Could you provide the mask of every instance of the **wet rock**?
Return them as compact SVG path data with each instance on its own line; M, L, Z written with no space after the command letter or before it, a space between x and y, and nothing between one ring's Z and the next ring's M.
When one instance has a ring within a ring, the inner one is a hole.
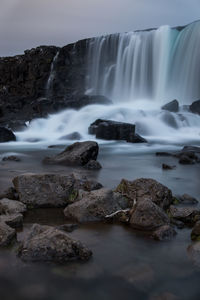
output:
M107 120L97 119L96 121L92 123L88 129L89 134L95 134L96 138L108 140L125 140L125 141L129 140L129 143L133 137L134 139L135 133L135 125L133 124L126 123L113 121L111 120Z
M17 201L4 198L0 200L0 214L17 214L26 212L26 205L25 205L19 201Z
M97 189L103 186L99 183L92 180L88 180L87 177L83 177L73 174L66 175L50 174L35 174L28 173L17 176L13 179L13 183L16 190L19 196L19 200L25 204L27 204L29 208L36 207L64 207L68 204L74 202L78 196L78 190L81 189L88 191Z
M200 241L198 241L192 244L187 248L187 252L189 257L193 262L196 266L200 267Z
M0 199L6 198L14 200L18 200L19 198L19 197L14 187L10 187L3 192L2 193L1 195L0 193Z
M191 233L191 239L194 241L200 241L200 221L196 222L193 229Z
M85 222L89 222L100 221L105 220L106 216L111 214L117 211L122 209L126 209L128 205L128 202L126 198L122 196L118 193L116 193L111 190L103 188L98 190L83 194L81 199L79 196L79 201L75 202L75 203L70 205L65 208L64 213L67 218L74 220L81 223Z
M161 107L161 109L166 110L172 112L178 112L179 110L179 102L176 100L174 100L170 102Z
M161 208L150 200L147 199L139 201L134 205L130 219L130 224L133 228L146 231L152 231L164 225L168 225L170 222L169 218Z
M172 113L166 111L162 114L161 118L163 122L165 122L168 126L173 128L178 129L178 125L175 117Z
M169 211L170 216L175 219L179 220L187 224L193 224L200 219L200 210L197 209L193 207L182 207L171 205Z
M186 165L195 164L196 160L197 159L192 158L190 155L186 154L183 154L180 156L179 163L182 164Z
M136 134L133 136L131 135L129 139L128 137L126 141L132 143L147 143L148 141L144 138L138 134L134 133Z
M97 161L93 160L91 160L83 167L89 170L100 170L102 168L101 164Z
M184 146L182 150L180 151L185 152L189 152L200 153L200 147L194 146Z
M156 156L171 156L174 154L167 152L156 152Z
M165 170L172 170L176 168L177 167L173 165L173 166L166 164L162 164L162 169Z
M82 138L79 132L75 132L71 133L67 135L63 136L60 138L58 139L63 140L80 140Z
M16 231L5 223L6 222L0 222L0 247L5 247L10 245L16 238Z
M130 220L130 211L132 210L128 209L124 209L126 210L119 210L109 215L106 215L105 218L106 220L114 222L119 222L126 223L128 224Z
M4 127L0 127L0 143L12 141L16 141L16 137L12 131Z
M176 234L176 232L172 226L168 225L163 225L153 232L152 237L156 240L162 241L165 240L171 240Z
M175 226L179 229L183 229L185 226L185 224L181 221L171 218L170 221L171 224Z
M125 179L122 179L119 185L117 186L116 191L120 193L129 199L132 204L136 203L145 199L148 199L164 209L167 209L173 201L172 192L165 186L155 180L151 179L141 178L133 181L129 181Z
M200 114L200 100L198 100L194 102L189 106L191 107L189 107L191 112L193 113Z
M2 161L13 161L18 162L22 160L18 157L13 155L12 155L10 156L6 156L2 158Z
M32 227L30 232L23 242L18 254L22 260L27 261L48 261L60 263L65 263L70 261L79 260L86 261L92 256L92 252L81 243L73 239L66 234L62 231L52 227L48 226L42 226L35 223Z
M64 151L57 155L53 157L46 157L43 161L44 163L55 164L59 164L73 166L83 166L87 164L90 160L96 160L98 155L99 147L97 143L92 141L88 141L84 142L77 142L67 147Z
M72 232L78 228L80 226L77 224L62 224L64 225L60 225L56 227L59 231L60 230L67 232Z
M176 195L176 197L180 203L185 204L198 204L199 202L197 199L187 194L182 194L184 195Z
M3 222L5 223L12 228L19 228L23 226L23 215L19 213L18 214L2 215L0 215L0 223Z

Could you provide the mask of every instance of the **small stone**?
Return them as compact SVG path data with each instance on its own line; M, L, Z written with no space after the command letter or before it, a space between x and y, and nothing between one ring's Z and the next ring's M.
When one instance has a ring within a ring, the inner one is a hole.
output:
M171 166L166 164L162 164L162 169L165 170L171 170L176 168L176 166L172 165L174 166Z

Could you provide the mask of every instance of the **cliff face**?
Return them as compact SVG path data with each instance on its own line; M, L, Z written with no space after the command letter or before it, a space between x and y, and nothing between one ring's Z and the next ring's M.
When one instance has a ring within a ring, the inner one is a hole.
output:
M26 121L38 117L46 115L47 113L56 111L64 107L73 106L73 102L76 102L77 98L84 93L86 67L87 45L87 39L76 43L68 45L62 48L51 46L43 46L25 51L24 55L19 55L12 57L8 57L0 58L0 123L5 124L12 123L13 119L20 121Z

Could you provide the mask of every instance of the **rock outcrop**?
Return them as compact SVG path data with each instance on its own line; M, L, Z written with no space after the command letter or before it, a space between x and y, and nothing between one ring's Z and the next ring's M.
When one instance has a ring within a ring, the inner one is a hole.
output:
M194 102L189 106L191 107L189 107L191 112L193 113L200 114L200 100L198 100Z
M16 137L12 131L4 127L0 127L0 143L14 141L16 141Z
M166 110L172 112L178 112L179 110L179 102L176 100L174 100L170 102L161 107L161 109Z

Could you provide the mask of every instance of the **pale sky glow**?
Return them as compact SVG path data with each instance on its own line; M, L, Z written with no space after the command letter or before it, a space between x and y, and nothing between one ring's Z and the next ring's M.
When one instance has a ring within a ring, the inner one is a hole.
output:
M169 25L174 26L187 24L200 18L199 14L200 10L200 0L1 0L0 19L0 56L11 55L22 53L25 49L29 49L41 45L52 45L63 46L67 44L84 38L117 32L122 32L155 27L162 25Z

